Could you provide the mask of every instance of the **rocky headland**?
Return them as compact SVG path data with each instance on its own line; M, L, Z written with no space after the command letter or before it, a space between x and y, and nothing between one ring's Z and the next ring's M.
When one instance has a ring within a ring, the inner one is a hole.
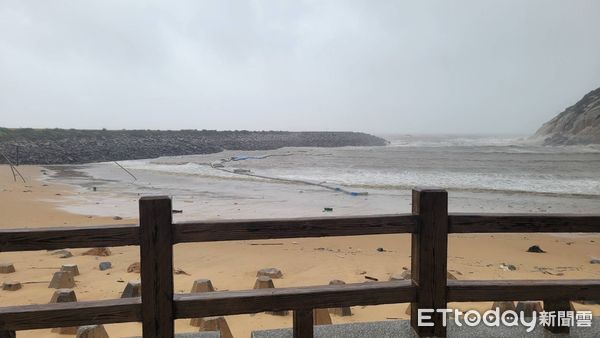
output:
M542 140L545 145L562 145L585 144L600 144L600 87L588 93L580 100L543 125L533 136Z

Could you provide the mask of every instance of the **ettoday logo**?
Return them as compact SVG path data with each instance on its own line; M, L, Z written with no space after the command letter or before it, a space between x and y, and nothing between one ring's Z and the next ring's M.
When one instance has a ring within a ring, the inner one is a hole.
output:
M533 312L531 317L526 317L524 313L510 310L500 313L499 308L487 311L482 314L475 310L470 310L465 312L455 309L418 309L418 326L433 326L432 317L434 313L442 313L442 325L446 327L449 320L453 320L455 325L460 327L464 325L472 327L482 324L491 327L510 326L525 326L527 332L533 331L536 325L551 326L569 326L590 327L592 323L592 311L551 311ZM453 314L452 318L448 317Z

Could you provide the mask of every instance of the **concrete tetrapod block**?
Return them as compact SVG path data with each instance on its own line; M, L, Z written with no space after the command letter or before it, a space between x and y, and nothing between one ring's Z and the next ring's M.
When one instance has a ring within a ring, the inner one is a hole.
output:
M57 303L74 302L78 302L74 291L70 289L66 288L62 288L55 291L51 299L50 303ZM79 327L62 327L60 328L52 328L51 331L52 332L60 334L76 334Z
M127 298L140 297L141 295L141 281L137 280L138 281L129 281L126 286L123 292L122 293L121 298Z
M3 262L1 263L0 264L0 273L4 274L13 273L16 271L14 266L13 263L9 263Z
M61 268L61 271L65 272L69 272L73 275L71 276L76 276L80 275L80 273L76 264L63 264Z
M517 303L516 307L516 311L519 317L522 311L524 313L524 317L529 318L534 316L532 314L534 311L539 313L539 312L543 311L541 303L536 301L521 301Z
M22 284L20 282L14 281L5 281L2 286L2 290L9 291L16 291L22 288Z
M318 308L313 310L313 321L314 325L330 325L333 323L332 322L328 309L318 309Z
M514 311L516 310L514 302L510 301L494 301L492 305L491 310L495 310L497 308L499 309L499 313L501 314L505 312L510 310Z
M330 307L329 312L335 315L342 316L350 316L352 315L351 308L349 307L338 307L336 308L331 308ZM341 280L331 280L328 285L345 285L345 282Z
M71 288L75 287L75 282L73 276L70 272L60 271L56 271L53 275L52 279L48 287L51 288L59 289L64 288Z
M80 326L78 330L77 331L77 338L109 338L109 336L103 325L88 325L84 326Z
M191 293L210 292L215 291L211 281L210 279L199 279L194 281L191 291Z
M199 332L208 331L216 331L220 332L221 338L233 338L233 336L227 323L227 322L223 316L217 317L210 317L200 318L199 327Z
M265 268L258 270L256 277L264 276L271 277L272 279L276 279L283 278L283 274L281 270L276 268Z
M256 281L254 287L254 289L264 289L275 288L274 284L271 278L267 276L259 276ZM288 315L289 311L285 310L284 311L266 312L266 313L279 316L284 316Z
M210 280L208 279L199 279L194 281L191 291L191 293L213 292L214 288ZM192 318L190 321L190 325L196 327L201 327L204 323L202 318Z

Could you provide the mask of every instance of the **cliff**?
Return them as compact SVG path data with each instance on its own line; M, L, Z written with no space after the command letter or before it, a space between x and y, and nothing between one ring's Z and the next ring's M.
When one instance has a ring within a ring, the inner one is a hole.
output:
M137 130L82 130L68 129L14 129L0 128L0 152L15 162L17 158L17 146L20 164L68 164L137 159L182 155L214 153L224 150L266 150L284 147L330 147L353 146L381 146L387 144L386 140L369 134L353 132L299 132L265 131L260 132L244 131L187 130L173 131ZM0 155L0 163L6 163L5 159Z
M566 109L554 118L546 123L535 133L534 137L542 139L545 145L563 145L600 143L600 87L587 94L575 104Z

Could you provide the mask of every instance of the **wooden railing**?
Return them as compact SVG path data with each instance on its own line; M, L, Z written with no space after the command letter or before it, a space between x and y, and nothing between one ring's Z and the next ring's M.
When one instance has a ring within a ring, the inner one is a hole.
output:
M554 233L600 233L600 215L466 214L447 214L447 192L439 189L415 189L413 193L412 214L357 217L338 217L173 223L171 201L169 197L142 197L139 202L139 225L114 225L72 228L12 229L0 231L0 252L69 248L140 245L142 294L140 298L4 307L0 309L0 338L14 337L17 330L128 322L142 322L144 338L169 338L174 336L174 319L293 310L293 337L313 337L313 309L411 302L411 326L421 336L445 337L446 333L440 315L433 315L434 326L420 328L417 324L417 309L445 309L448 302L511 300L542 300L547 304L567 304L571 300L595 300L600 298L600 280L557 280L523 281L447 280L447 255L448 233L516 233L531 232ZM173 294L173 245L178 243L308 237L346 236L412 233L412 280L369 283L185 294Z

